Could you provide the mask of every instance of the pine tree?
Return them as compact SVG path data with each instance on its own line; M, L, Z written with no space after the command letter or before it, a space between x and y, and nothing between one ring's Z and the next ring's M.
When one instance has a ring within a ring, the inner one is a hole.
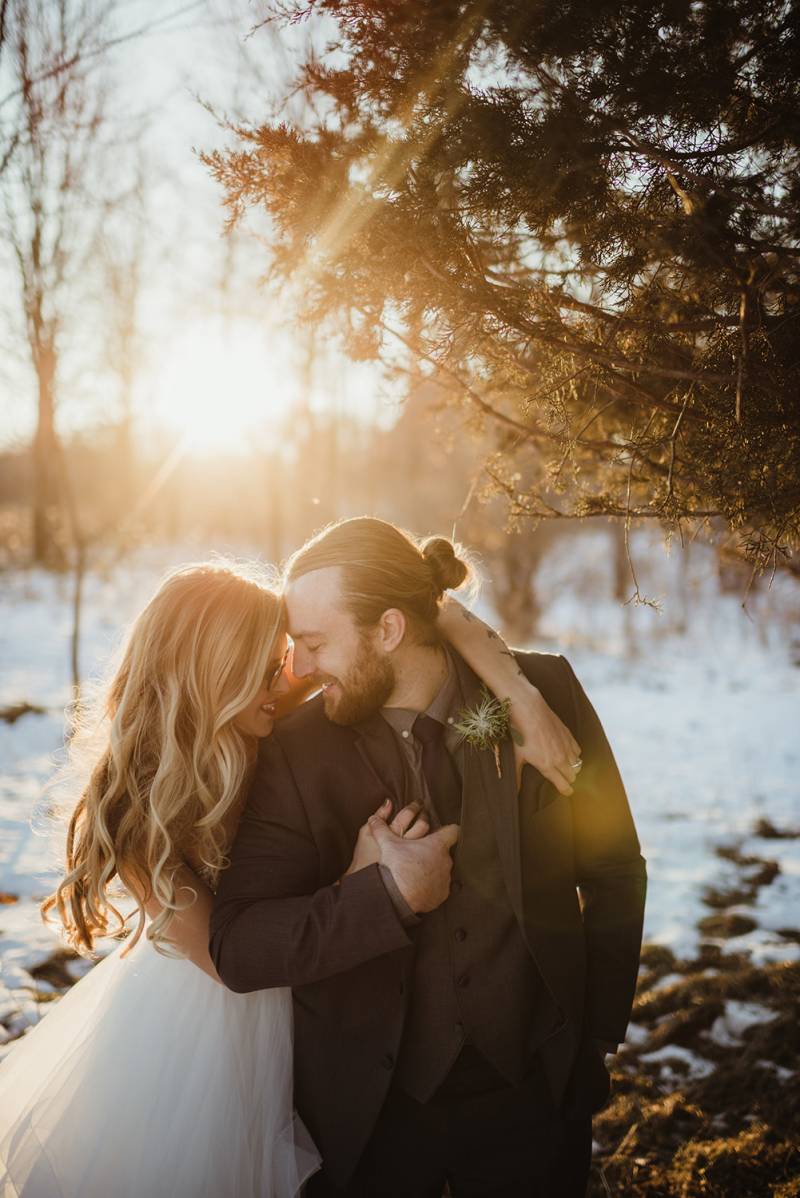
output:
M759 568L785 565L800 573L800 172L800 12L785 0L482 0L473 4L446 0L319 0L273 11L271 20L308 21L328 38L313 37L293 83L310 101L304 118L238 127L234 149L205 156L225 191L232 222L250 206L266 207L275 229L273 270L294 283L303 319L337 323L353 356L421 367L497 428L497 450L485 468L490 487L507 494L511 514L539 520L571 515L657 520L682 531L700 524L726 535Z

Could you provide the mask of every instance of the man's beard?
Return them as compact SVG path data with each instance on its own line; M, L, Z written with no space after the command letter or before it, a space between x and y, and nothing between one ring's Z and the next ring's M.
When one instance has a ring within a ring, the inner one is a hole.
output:
M364 636L353 664L344 679L336 679L339 694L324 693L323 698L325 714L331 722L342 725L351 725L357 723L378 711L386 702L395 687L395 671L389 659L378 654Z

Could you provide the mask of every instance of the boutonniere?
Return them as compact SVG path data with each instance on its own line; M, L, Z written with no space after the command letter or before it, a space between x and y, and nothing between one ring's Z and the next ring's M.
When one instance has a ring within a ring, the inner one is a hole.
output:
M484 686L477 704L471 708L466 708L459 712L453 727L460 735L462 741L479 750L492 750L494 757L498 778L502 778L502 770L500 748L501 742L510 736L518 744L522 743L522 738L519 732L512 726L510 718L511 703L509 699L499 700Z

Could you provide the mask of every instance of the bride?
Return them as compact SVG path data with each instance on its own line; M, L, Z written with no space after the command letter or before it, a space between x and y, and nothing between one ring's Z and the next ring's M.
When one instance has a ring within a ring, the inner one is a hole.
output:
M169 575L130 629L120 665L95 711L71 741L72 811L67 830L65 876L42 908L46 916L56 911L70 945L89 956L102 936L123 934L132 918L136 926L126 940L90 971L10 1053L0 1068L0 1198L292 1198L319 1164L318 1153L292 1108L292 996L287 988L238 995L223 987L208 953L208 923L214 891L244 803L259 739L271 733L274 720L306 698L307 688L290 674L282 601L255 566L208 564L186 566ZM457 619L457 601L450 599L440 614L441 630L492 689L514 696L513 719L525 738L517 766L528 760L567 793L577 742L532 686L525 692L502 642L479 621ZM408 836L426 835L425 821L407 809L396 814L391 825ZM114 887L121 887L132 910L120 911Z

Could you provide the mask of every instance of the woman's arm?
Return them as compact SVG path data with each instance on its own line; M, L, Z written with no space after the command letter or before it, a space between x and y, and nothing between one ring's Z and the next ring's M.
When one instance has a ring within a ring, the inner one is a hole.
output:
M176 897L181 903L191 898L190 889L197 896L191 904L173 916L165 940L216 982L222 983L208 951L209 937L209 925L214 896L210 889L190 866L184 863L178 868L175 878ZM163 907L151 893L146 898L142 882L132 886L130 879L126 879L126 886L138 891L137 897L142 901L147 914L152 920L162 913Z
M442 633L498 698L510 699L512 722L521 739L521 744L515 744L518 780L524 763L530 763L564 795L569 795L579 767L580 747L570 731L550 708L537 688L529 682L502 637L451 596L447 596L440 609L439 626Z

